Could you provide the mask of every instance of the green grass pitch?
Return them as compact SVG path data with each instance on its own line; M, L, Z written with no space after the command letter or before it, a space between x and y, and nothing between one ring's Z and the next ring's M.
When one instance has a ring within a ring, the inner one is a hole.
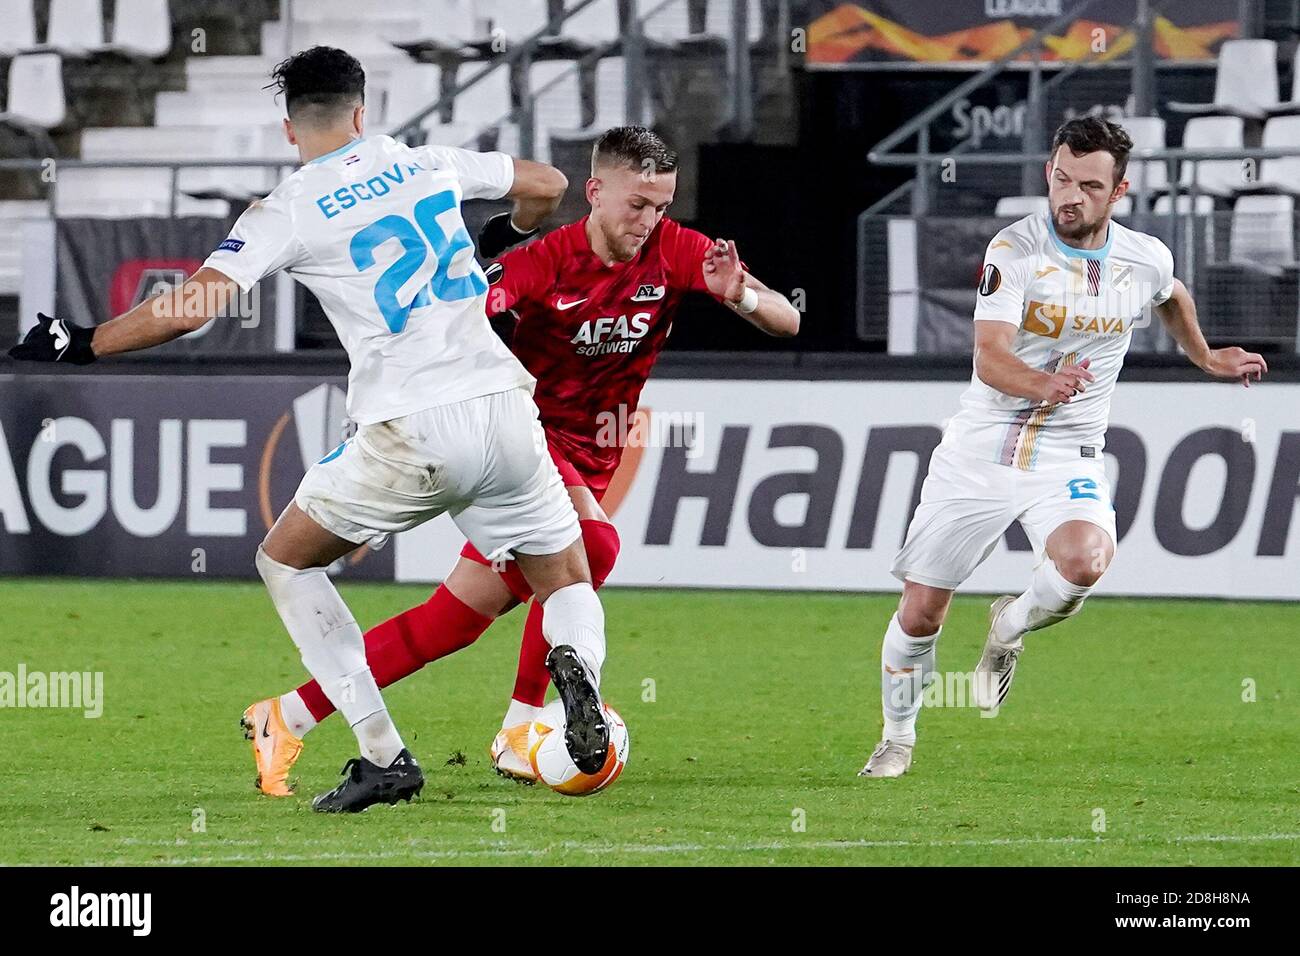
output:
M418 802L341 818L310 812L310 796L332 786L354 742L336 717L311 734L296 770L298 797L273 801L254 793L251 757L236 723L248 702L297 685L304 672L259 584L11 580L0 582L0 671L103 671L105 707L98 720L57 709L0 709L0 742L8 778L0 793L0 864L794 864L865 865L972 864L1187 865L1295 864L1300 856L1300 607L1285 604L1095 599L1077 619L1029 637L1013 695L995 720L962 706L925 710L913 770L899 781L869 781L855 776L878 737L878 642L896 600L894 596L609 590L605 594L610 648L603 690L631 729L631 757L623 778L607 792L579 800L496 778L485 753L511 689L523 613L514 611L467 651L433 665L386 692L395 719L428 776ZM959 597L938 648L940 670L972 670L984 638L987 597ZM425 598L424 586L345 584L341 590L364 627Z

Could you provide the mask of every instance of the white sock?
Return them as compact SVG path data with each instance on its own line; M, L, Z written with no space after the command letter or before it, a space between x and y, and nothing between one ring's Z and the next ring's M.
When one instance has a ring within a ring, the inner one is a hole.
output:
M1072 584L1063 577L1051 559L1046 557L1035 569L1029 588L1012 602L999 617L996 629L997 639L1004 643L1012 643L1025 633L1050 626L1076 614L1091 591L1091 587Z
M530 722L535 718L542 708L512 699L502 723L503 729Z
M380 767L388 767L403 747L366 660L363 634L323 568L295 569L273 560L259 547L255 561L280 617L299 651L304 665L331 702L354 730L363 756Z
M566 644L574 647L598 689L605 653L604 614L600 601L590 583L580 582L556 590L547 599L543 606L542 630L547 642L553 647Z
M307 707L298 692L295 690L282 695L279 699L282 717L290 730L295 736L302 738L316 726L318 722Z
M888 624L881 652L881 695L884 720L883 738L905 745L915 745L915 724L922 702L925 676L935 670L935 645L942 628L930 636L914 637L903 632L896 613Z

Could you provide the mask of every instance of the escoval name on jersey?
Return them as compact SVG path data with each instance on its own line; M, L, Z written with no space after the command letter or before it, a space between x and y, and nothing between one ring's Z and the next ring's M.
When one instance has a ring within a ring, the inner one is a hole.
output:
M390 169L385 169L378 175L371 177L363 182L359 181L337 189L333 193L320 196L314 201L327 220L362 202L373 200L385 196L394 188L411 182L416 174L427 168L417 163L405 163L395 162Z

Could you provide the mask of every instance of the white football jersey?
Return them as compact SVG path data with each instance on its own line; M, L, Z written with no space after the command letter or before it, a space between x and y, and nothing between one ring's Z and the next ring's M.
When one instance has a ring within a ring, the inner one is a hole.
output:
M409 147L386 135L361 138L300 167L264 199L253 203L204 264L227 275L247 291L259 280L283 270L316 294L350 359L347 413L359 425L378 423L435 406L534 384L534 380L492 330L484 313L488 283L477 261L459 209L463 199L503 197L513 184L513 162L507 154L474 152L446 146Z
M961 400L962 410L951 419L943 440L988 461L1027 470L1101 456L1113 392L1135 325L1151 321L1151 306L1165 303L1173 293L1173 258L1167 247L1158 239L1111 221L1105 245L1096 250L1074 249L1060 240L1047 213L1024 218L999 232L987 248L973 319L1005 322L1017 326L1012 353L1031 367L1051 371L1089 359L1094 381L1069 403L1048 405L1000 393L974 375Z

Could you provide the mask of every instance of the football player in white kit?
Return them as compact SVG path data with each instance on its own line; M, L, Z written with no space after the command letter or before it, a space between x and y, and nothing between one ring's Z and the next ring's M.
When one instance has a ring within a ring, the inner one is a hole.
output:
M362 544L379 547L391 536L446 511L485 557L513 556L543 608L543 631L552 648L547 665L566 708L568 749L579 768L592 773L603 764L609 740L597 689L605 648L603 611L591 583L576 513L549 454L531 394L534 381L492 330L484 313L488 286L461 217L462 200L512 197L512 215L489 220L499 245L523 239L557 206L567 185L564 175L546 165L446 147L410 148L387 136L363 136L365 75L358 61L342 50L316 46L277 65L272 78L285 96L287 134L303 164L264 199L253 203L200 270L178 288L92 329L45 317L11 353L17 358L83 364L103 356L156 346L205 325L231 298L282 269L316 293L351 360L347 410L358 431L311 469L256 553L256 565L305 665L356 733L362 756L347 762L344 782L312 803L320 811L359 811L374 803L410 799L423 785L423 774L399 736L366 661L362 633L324 569ZM257 746L280 713L246 713L244 728Z
M1135 323L1153 310L1190 360L1213 377L1251 382L1268 370L1262 357L1235 347L1210 350L1200 330L1192 297L1173 273L1173 256L1160 240L1111 221L1112 205L1127 192L1126 167L1132 142L1121 126L1092 117L1070 120L1056 132L1047 169L1050 214L1029 216L1000 231L988 245L976 298L973 378L931 459L921 499L892 572L904 582L900 604L885 633L881 657L882 737L860 776L895 778L910 768L926 675L935 669L935 648L953 593L986 558L1013 520L1021 521L1038 560L1028 588L1017 597L1003 596L992 604L985 650L976 668L973 691L979 707L993 712L1006 700L1026 633L1053 625L1077 613L1116 553L1116 524L1102 454L1111 397Z

